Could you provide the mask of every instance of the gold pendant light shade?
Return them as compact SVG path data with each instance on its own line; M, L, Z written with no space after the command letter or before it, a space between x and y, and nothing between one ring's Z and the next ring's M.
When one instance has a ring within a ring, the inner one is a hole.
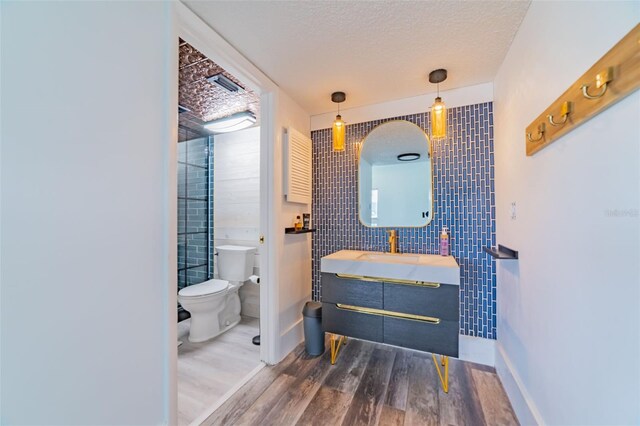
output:
M429 82L437 84L437 88L438 94L433 105L431 107L431 132L432 138L442 138L446 137L447 121L447 113L445 104L439 95L439 83L447 79L447 70L443 69L438 69L429 73Z
M335 92L331 94L331 98L334 103L338 103L338 114L333 124L332 134L333 150L335 152L340 152L345 151L345 146L346 124L343 120L339 112L339 103L346 101L346 96L344 92Z
M431 108L431 123L432 137L437 138L446 137L447 117L446 107L445 104L440 97L437 97L434 103Z
M345 124L340 115L338 114L333 124L333 152L340 152L345 150Z

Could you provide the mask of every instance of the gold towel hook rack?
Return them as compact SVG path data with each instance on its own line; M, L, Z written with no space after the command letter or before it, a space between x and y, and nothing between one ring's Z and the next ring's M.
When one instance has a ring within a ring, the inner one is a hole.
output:
M592 95L588 93L589 85L585 84L581 86L583 96L588 99L597 99L602 97L606 93L608 85L613 79L613 67L609 67L596 75L596 88L601 89L600 93Z
M540 141L544 137L544 133L546 129L545 127L545 123L540 123L538 127L538 131L539 135L536 139L533 139L531 133L527 133L527 139L531 142L536 142Z
M640 22L607 52L567 87L565 91L561 94L538 115L534 116L521 134L524 138L526 155L531 156L553 143L562 139L564 135L574 130L609 107L615 104L636 91L640 90ZM547 127L543 135L539 129L540 123L545 123ZM609 120L602 116L601 120ZM572 142L565 140L567 144Z
M560 113L562 118L562 121L556 122L553 120L553 115L549 114L547 117L549 122L552 126L561 126L565 124L567 122L569 114L573 111L573 102L566 101L562 104Z

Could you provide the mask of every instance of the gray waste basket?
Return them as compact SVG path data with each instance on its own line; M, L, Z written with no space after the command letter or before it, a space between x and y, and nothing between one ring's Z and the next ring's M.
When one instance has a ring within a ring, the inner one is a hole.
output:
M303 320L305 340L305 348L307 353L312 356L318 356L323 354L325 350L325 334L322 328L322 303L310 301L305 304L303 311Z

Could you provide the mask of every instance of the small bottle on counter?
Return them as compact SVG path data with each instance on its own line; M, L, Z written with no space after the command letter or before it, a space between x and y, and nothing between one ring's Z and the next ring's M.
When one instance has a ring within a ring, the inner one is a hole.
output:
M441 232L440 239L440 255L444 256L448 256L449 254L449 240L448 231L447 227L443 227L442 234Z
M300 216L298 215L294 224L294 228L296 231L300 231L301 230L303 226Z
M304 213L303 216L303 229L310 229L310 213Z

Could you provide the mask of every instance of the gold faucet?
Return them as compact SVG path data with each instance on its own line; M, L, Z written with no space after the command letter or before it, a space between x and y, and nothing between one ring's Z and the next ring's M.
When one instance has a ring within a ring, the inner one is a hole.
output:
M389 248L389 252L393 254L393 253L397 253L397 237L396 230L388 230L387 232L389 235L388 240Z

